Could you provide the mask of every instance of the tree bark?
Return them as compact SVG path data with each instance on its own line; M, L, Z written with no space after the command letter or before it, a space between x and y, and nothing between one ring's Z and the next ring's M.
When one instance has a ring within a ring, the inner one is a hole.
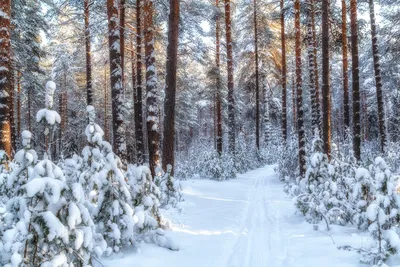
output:
M157 79L155 66L154 43L154 32L153 15L154 13L153 0L144 0L144 32L145 50L146 72L146 84L147 98L146 102L147 108L147 128L148 140L149 162L151 173L154 178L156 168L159 164L159 145L160 137L159 133L158 104Z
M137 0L136 3L136 65L136 97L134 105L135 115L135 126L136 146L137 158L138 164L143 164L144 160L144 147L143 124L142 97L142 35L141 12L141 6L142 0Z
M116 154L120 157L122 161L125 161L126 155L126 151L125 134L123 112L123 91L122 80L121 65L120 42L119 25L117 24L118 18L118 0L107 0L108 27L109 35L109 51L110 71L110 75L112 98L113 138L113 148Z
M235 149L235 111L234 88L233 65L233 56L231 24L231 15L230 0L225 0L225 16L226 36L227 58L228 87L228 142L229 152L234 155Z
M173 168L172 169L171 175L173 175L174 169L174 156L175 134L175 113L176 91L177 60L179 29L179 19L180 5L179 0L170 0L170 9L168 31L167 63L166 64L166 81L164 107L164 116L163 137L162 166L165 172L167 169L167 165L171 164Z
M297 103L297 118L298 130L299 160L299 164L300 176L304 176L306 168L305 147L305 141L304 118L303 104L302 87L302 74L301 63L302 65L301 58L301 38L300 15L300 0L295 0L295 28L296 32L295 37L295 44L296 66L296 81Z
M17 100L17 137L20 138L21 138L21 101L21 74L18 70L17 77L17 95L18 93ZM22 144L20 143L20 148Z
M12 148L11 139L10 105L10 91L12 90L11 85L11 71L12 73L11 65L11 61L10 28L10 22L11 4L10 0L0 0L0 11L4 14L0 16L0 87L0 149L5 151L11 159Z
M318 121L318 130L321 131L321 110L320 99L319 78L318 62L317 57L317 43L316 36L315 15L316 12L315 9L315 0L311 0L312 5L311 20L312 26L312 30L314 53L314 58L313 56L314 62L314 68L315 94L316 104L315 102L316 108L316 121Z
M286 47L285 26L284 1L285 0L280 0L280 12L281 34L281 38L282 60L282 70L281 75L282 97L282 132L284 141L286 142L287 138L287 76L286 55Z
M120 12L119 16L120 20L119 24L120 32L120 42L121 60L121 79L123 88L125 88L125 9L125 0L120 0Z
M309 8L309 16L307 19L307 43L308 47L307 49L308 57L309 79L309 86L311 101L312 125L313 132L315 129L319 130L319 125L320 123L318 106L319 98L318 100L315 88L316 84L315 79L315 69L314 64L316 60L313 58L315 57L314 50L313 28L314 12L314 4L313 0L308 0L307 5Z
M222 148L223 144L222 135L222 109L221 98L222 98L221 94L222 88L221 75L220 52L220 35L221 29L219 13L217 13L216 20L216 69L217 73L216 82L216 118L217 122L216 125L217 129L216 145L217 151L221 156L222 154ZM219 12L219 0L216 0L216 7Z
M93 99L92 78L92 73L91 54L91 49L90 30L90 26L89 19L90 13L89 9L90 5L89 4L89 0L84 0L84 8L85 30L85 38L86 60L86 79L87 101L87 105L93 105Z
M331 147L331 103L330 80L330 59L329 28L329 0L322 0L322 83L323 105L323 136L324 148L324 152L330 159Z
M357 0L350 0L351 22L351 36L352 58L352 74L353 80L352 84L353 98L353 145L354 155L357 160L361 160L361 136L360 113L360 101L359 78L359 67L358 44L358 33L357 10Z
M380 58L378 45L376 23L374 7L374 0L369 0L369 5L371 29L371 33L372 47L374 66L375 78L376 88L376 92L378 108L378 116L380 139L380 148L382 153L384 153L385 146L386 142L386 137L385 118L384 105L382 87L382 82L380 62Z
M345 128L348 129L350 128L350 117L349 94L349 88L348 65L348 53L347 30L347 13L346 0L342 0L342 47L343 69L343 105L344 111L343 109L344 122Z
M255 56L255 67L256 91L256 149L259 150L260 148L260 102L259 81L259 65L258 44L258 38L257 17L257 1L253 0L253 4L254 8L253 10L254 28L254 34Z

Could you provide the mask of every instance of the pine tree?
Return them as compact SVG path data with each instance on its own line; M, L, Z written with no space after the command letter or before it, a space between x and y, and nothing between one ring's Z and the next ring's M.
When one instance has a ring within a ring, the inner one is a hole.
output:
M10 93L12 89L11 80L12 70L11 61L10 32L11 0L5 0L0 3L0 12L1 10L0 19L0 44L0 56L1 60L0 67L0 149L6 151L8 157L11 157L12 149L11 131L10 112L10 101L14 101L10 97Z
M330 159L331 149L331 99L330 76L330 70L329 72L330 64L330 54L329 25L329 19L330 15L329 8L329 0L322 0L322 77L323 85L322 83L323 115L323 134L324 148L324 152Z
M160 140L158 110L158 95L157 86L158 82L156 72L154 49L154 24L153 19L154 9L152 0L144 0L144 28L146 72L146 83L147 99L146 103L147 109L147 131L148 139L149 161L150 168L152 176L155 177L155 170L159 162L160 155L159 154L159 144Z
M90 24L90 0L84 0L84 9L85 31L85 38L86 60L86 79L87 101L87 105L92 105L93 103L93 99L92 78L92 73L91 52L91 45Z
M347 11L346 0L342 0L342 5L341 9L342 13L342 47L343 69L343 111L344 121L344 125L348 130L350 127L350 122L349 89L348 66L348 52L347 29Z
M175 118L176 90L177 62L179 26L179 22L180 4L179 0L170 0L170 9L168 29L168 43L167 54L166 77L165 97L164 104L163 146L162 155L162 165L164 170L167 170L168 163L169 164L174 167L175 157L174 158L175 148ZM173 176L174 168L171 171Z
M231 0L225 0L225 28L226 38L227 60L228 86L228 142L229 152L233 155L235 151L235 109L234 88L234 82L233 71L234 73L233 64L233 53L232 36L231 13Z
M361 160L361 135L360 112L360 99L359 76L359 68L358 45L358 33L357 10L357 0L350 0L350 4L351 32L351 37L352 69L352 78L353 108L353 149L357 160Z
M296 109L297 117L298 137L299 147L298 145L299 160L300 176L304 176L306 167L305 150L305 144L306 140L305 140L304 117L303 102L302 89L302 84L301 53L301 40L300 17L300 0L295 0L295 24L296 36L295 40L296 68L296 83L297 105L297 111Z
M285 19L284 4L284 0L280 0L280 14L281 34L281 38L282 60L281 80L282 92L282 132L284 141L286 142L287 138L287 75L286 56L286 52Z
M110 74L112 102L113 140L113 147L119 157L123 160L125 160L126 154L125 131L124 127L123 104L124 103L123 96L122 71L121 60L121 53L120 34L118 22L118 0L107 0L108 30L109 44L109 52Z
M385 117L383 96L382 87L381 67L379 51L378 44L378 40L376 22L375 15L374 0L369 0L369 9L371 29L371 33L372 47L374 67L375 77L376 93L378 108L378 122L380 138L380 147L382 154L384 151L386 140L386 136Z

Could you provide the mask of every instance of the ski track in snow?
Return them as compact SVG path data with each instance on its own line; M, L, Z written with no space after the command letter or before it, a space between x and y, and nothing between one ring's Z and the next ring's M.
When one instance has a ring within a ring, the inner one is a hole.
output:
M292 199L283 193L283 186L274 171L274 166L267 166L244 174L239 174L237 178L222 182L206 180L190 180L182 182L185 201L180 204L183 210L181 213L173 210L163 212L164 216L172 221L172 231L166 232L180 247L179 251L175 252L149 244L139 244L139 251L127 250L110 258L102 259L103 266L110 267L247 267L336 267L364 266L359 264L359 256L356 252L341 251L336 248L341 245L359 246L365 242L365 237L353 228L335 227L327 234L322 223L319 231L314 231L312 225L305 222L302 215L296 214Z

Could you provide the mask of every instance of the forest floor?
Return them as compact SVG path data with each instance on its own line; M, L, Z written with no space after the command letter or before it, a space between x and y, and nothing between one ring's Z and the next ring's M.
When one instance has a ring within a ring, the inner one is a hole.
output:
M338 250L337 247L343 245L362 246L366 241L366 233L360 233L353 227L332 226L332 230L328 231L322 222L319 226L320 230L315 231L311 225L305 221L302 215L296 214L292 199L283 192L283 186L274 171L274 166L267 166L244 174L239 174L237 178L222 182L207 180L193 180L183 181L183 190L185 201L180 204L181 211L169 210L163 211L164 217L170 220L172 225L172 231L167 231L167 235L172 238L179 247L180 251L172 251L149 244L141 244L139 251L125 251L118 255L102 260L103 266L110 267L233 267L274 267L281 266L288 267L293 266L302 267L366 266L359 263L359 255L355 252ZM390 261L400 263L400 258Z

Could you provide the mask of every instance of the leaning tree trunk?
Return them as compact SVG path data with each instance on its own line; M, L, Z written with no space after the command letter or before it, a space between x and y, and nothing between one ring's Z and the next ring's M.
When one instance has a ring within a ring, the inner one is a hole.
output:
M385 119L382 86L381 70L380 63L380 58L378 46L376 23L375 17L374 4L374 0L369 0L369 6L371 26L371 31L372 47L374 66L375 78L376 88L376 92L378 108L378 115L380 139L380 145L381 151L383 154L385 148L386 138Z
M228 84L228 142L229 152L234 155L235 149L235 111L234 88L233 65L233 57L232 40L231 19L231 15L230 0L225 0L225 16L226 36L227 58L227 62Z
M255 66L256 92L256 147L258 151L260 148L260 102L259 81L259 65L258 44L258 38L257 17L257 1L253 0L253 4L254 8L253 10L254 28L254 32L255 54Z
M173 175L174 169L174 156L175 134L175 107L176 91L177 59L178 45L179 23L179 19L180 5L179 0L170 0L170 9L168 31L167 63L166 64L166 81L164 107L164 116L163 137L162 166L165 171L167 171L167 165L171 163L172 167L171 175Z
M217 127L216 132L217 133L216 138L216 145L217 151L221 156L222 154L222 148L223 144L222 135L222 106L221 101L222 95L221 97L222 85L221 78L220 55L220 34L221 30L219 13L217 13L216 20L216 70L217 74L216 79L216 122L217 120L216 127ZM219 0L216 0L216 6L219 11Z
M346 129L350 129L350 116L349 95L349 88L348 65L348 53L347 30L347 13L346 0L342 0L342 43L343 73L343 108L344 124Z
M322 0L322 84L323 106L323 136L324 148L324 152L330 159L331 145L331 103L330 80L330 67L329 63L330 59L329 50L330 46L329 41L329 0Z
M123 112L123 91L122 80L121 65L120 42L119 25L117 24L118 20L118 0L107 0L108 27L109 35L109 50L110 72L112 103L113 139L113 148L116 154L125 162L126 150L125 135Z
M361 160L361 135L360 112L360 100L359 77L359 67L358 44L358 33L357 10L357 0L350 0L351 24L351 30L352 62L352 74L353 80L352 84L353 102L353 146L354 154L357 160Z
M307 49L308 57L309 79L309 86L311 101L312 123L312 130L319 129L320 120L319 119L319 113L318 106L319 98L318 100L315 88L316 85L315 80L315 67L314 65L315 61L313 31L314 7L313 0L307 0L307 4L309 8L309 16L307 19L307 44L308 48Z
M160 137L159 133L158 102L157 81L154 50L154 35L153 12L154 14L153 0L144 0L144 32L145 50L146 72L146 83L147 99L146 103L147 107L147 130L148 138L149 164L151 172L154 178L156 168L159 164L159 147Z
M10 78L12 70L11 67L11 61L10 30L10 22L11 4L10 0L0 0L0 10L2 14L0 18L0 89L0 149L5 151L10 158L12 152L11 135L10 108L9 104L10 102L11 80Z
M89 18L90 14L89 7L89 0L84 0L84 8L85 30L85 38L86 60L86 81L87 101L87 105L93 105L93 98L92 79L92 73L91 54L91 50L90 31L90 27Z
M281 34L281 38L282 60L282 70L281 75L282 97L282 132L284 141L288 140L287 139L287 76L286 55L286 50L285 29L285 23L284 4L284 0L280 0L280 12Z
M298 143L299 163L300 175L304 176L306 168L305 141L304 116L303 105L302 86L301 51L301 38L300 15L300 0L295 0L295 28L296 32L295 39L295 44L296 66L296 81L297 103L297 111Z
M137 158L138 164L142 164L144 161L144 147L143 124L142 97L142 36L141 11L141 0L136 0L136 22L137 26L136 31L136 90L135 95L136 97L134 105L135 115L135 126L136 148Z

